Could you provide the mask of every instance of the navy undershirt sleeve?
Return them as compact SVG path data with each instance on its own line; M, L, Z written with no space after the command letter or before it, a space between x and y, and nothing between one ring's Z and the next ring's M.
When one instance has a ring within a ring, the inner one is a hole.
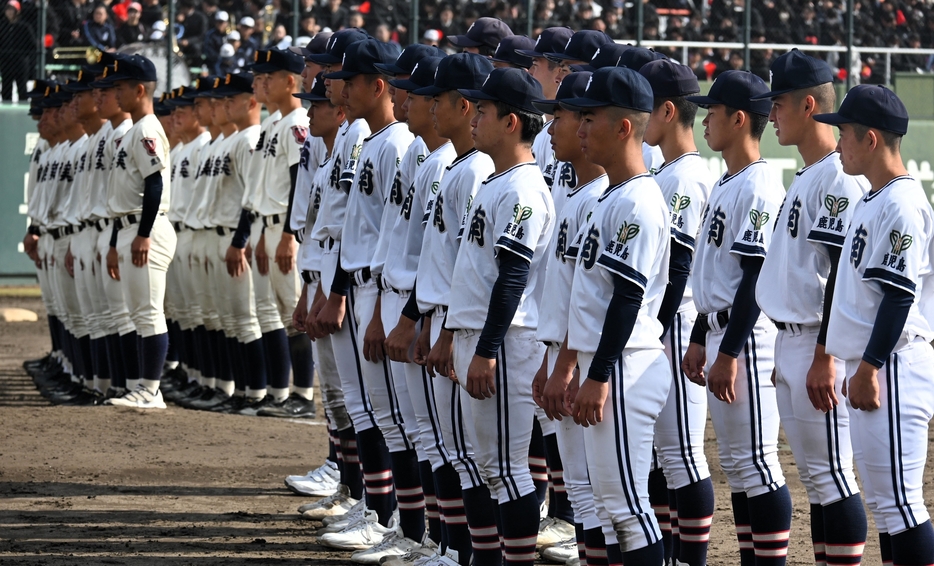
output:
M680 306L690 273L693 254L689 248L678 243L675 238L672 238L670 247L671 251L669 265L669 281L657 317L663 327L662 337L667 333Z
M633 331L643 299L644 293L643 289L634 283L618 275L613 274L614 286L614 292L608 306L600 340L598 344L594 358L588 372L587 378L596 381L604 383L608 381L614 365L619 359Z
M402 315L416 322L420 320L422 316L417 304L417 297L416 295L417 283L411 291L402 311Z
M841 255L841 248L834 246L827 246L831 262L830 272L825 286L825 290L822 319L817 339L818 344L825 346L828 327L838 267L839 260Z
M905 325L914 297L910 292L888 284L882 283L883 297L880 303L869 342L861 359L877 368L881 368L892 352L900 337Z
M350 276L342 267L339 261L331 285L331 292L343 296L347 296L350 285Z
M144 186L142 210L137 233L140 237L146 238L150 237L152 227L159 210L161 204L163 189L163 181L161 171L152 174L145 178Z
M719 348L720 352L735 358L740 354L753 329L761 311L755 299L755 290L758 276L764 261L764 257L742 257L741 266L743 273L742 278L735 294L729 321Z
M251 229L250 212L246 209L241 209L238 225L232 239L231 245L236 248L241 249L245 248L251 233Z
M290 174L290 188L288 205L284 223L283 232L290 234L295 234L290 223L295 192L296 181L297 179L298 164L292 165L289 170Z
M499 267L499 274L492 289L487 318L482 331L475 351L476 355L488 359L493 359L502 345L505 336L514 317L528 280L531 264L527 259L511 251L501 248L498 253Z

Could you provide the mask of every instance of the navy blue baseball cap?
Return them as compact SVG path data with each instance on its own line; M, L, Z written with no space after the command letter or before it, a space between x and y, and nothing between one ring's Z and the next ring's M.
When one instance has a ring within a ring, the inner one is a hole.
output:
M148 82L157 81L157 75L155 66L151 60L141 55L132 55L128 57L115 60L113 64L114 74L110 76L107 80L114 82L129 80L131 81Z
M28 115L36 117L41 116L43 110L40 105L35 104L31 104L28 110Z
M234 96L241 94L253 92L253 80L254 76L250 73L246 72L234 74L229 73L221 80L221 84L214 90L214 96L218 98L222 98Z
M61 101L54 96L59 90L61 85L58 83L53 81L49 81L41 96L41 98L38 103L43 109L61 107Z
M154 97L153 102L153 111L156 116L167 116L171 115L171 108L165 104L169 93L164 93L157 97Z
M413 44L404 48L396 60L391 64L378 63L374 66L384 74L392 76L399 75L410 75L416 64L424 58L431 57L443 57L446 55L444 51L435 46L420 44Z
M699 84L696 76L691 68L672 61L668 59L659 59L643 65L639 71L648 81L651 86L655 98L673 98L696 94L700 92Z
M730 70L722 73L711 86L706 96L688 96L687 100L705 108L714 105L724 105L731 108L766 116L770 115L771 103L768 99L752 99L760 95L768 93L768 85L758 76L748 71Z
M287 49L302 56L306 62L316 62L310 57L325 53L328 41L333 34L331 31L326 32L321 32L317 34L304 46L291 46Z
M388 82L395 88L411 92L416 90L434 85L434 76L439 64L444 59L440 57L426 57L417 62L408 79L392 79Z
M400 54L400 50L397 44L383 42L370 38L350 45L344 53L342 64L342 70L326 74L323 78L344 80L361 74L378 75L382 73L376 64L390 64L395 62Z
M208 76L197 79L197 90L192 94L192 98L214 98L214 91L220 86L221 80L217 75L208 75Z
M182 93L189 87L182 86L171 90L169 98L164 103L171 108L175 108L181 106L189 106L193 104L192 100L183 98Z
M115 83L112 78L115 73L113 65L106 66L97 79L91 83L91 87L95 89L105 89L112 88Z
M57 84L53 81L42 79L38 79L34 81L33 89L26 93L26 98L31 99L36 99L44 97L46 94L46 89Z
M634 70L638 71L646 64L653 61L669 58L663 54L643 47L632 47L623 53L618 63L619 66L625 66Z
M507 24L497 18L487 17L481 17L475 21L464 35L455 35L448 38L451 43L459 48L487 46L494 49L500 42L505 37L513 35L512 31Z
M260 74L253 69L261 64L265 63L267 55L268 50L263 49L259 49L254 52L253 57L253 62L245 66L244 68L256 74Z
M621 44L613 42L599 47L588 64L573 64L569 67L575 72L584 71L592 72L599 68L620 66L620 61L623 54L634 47L629 44Z
M606 67L593 72L587 83L585 93L579 97L560 101L561 107L574 111L583 111L595 108L611 106L630 109L647 113L652 113L654 100L651 86L645 77L630 68L622 67Z
M347 28L336 32L328 39L325 52L320 54L314 54L309 57L310 61L323 65L330 65L341 63L344 55L348 47L354 43L367 39L369 36L366 32L358 28Z
M836 113L828 113L816 115L812 117L819 122L832 125L837 125L854 123L904 136L907 132L909 121L908 113L904 105L894 92L881 85L866 85L857 86L848 91Z
M312 86L309 92L295 93L292 96L299 99L314 102L319 102L330 101L330 98L326 94L325 82L323 76L324 72L319 72L313 80Z
M834 79L833 73L829 65L822 60L810 56L796 49L792 50L778 57L770 66L770 74L771 90L761 95L757 95L754 99L769 99L796 90L808 88L828 83L832 83Z
M566 61L578 61L587 62L591 61L598 49L603 46L614 42L605 32L594 30L582 30L573 34L564 48L562 52L551 52L545 53L545 57L557 62Z
M534 48L535 42L529 37L522 35L512 35L502 39L491 58L492 62L497 62L511 64L526 69L530 68L533 62L532 58L520 53L521 50L527 50Z
M128 57L128 55L116 52L111 52L101 51L98 60L93 64L85 65L82 69L92 75L101 75L103 72L105 67L113 64L114 61Z
M416 95L425 96L434 96L443 92L464 89L479 90L494 68L492 64L488 58L475 53L459 53L445 57L439 63L434 78L434 85L412 91Z
M575 31L568 27L551 27L543 30L537 39L532 49L524 49L516 50L522 55L533 58L537 58L545 57L545 53L558 53L562 52Z
M259 62L250 69L254 73L272 73L278 71L287 71L296 74L300 74L305 66L304 58L288 49L282 50L276 49L272 49L266 52L265 62Z
M538 115L544 114L532 104L532 100L543 99L542 85L525 70L514 68L494 68L480 89L458 89L459 93L465 98L472 101L496 101Z
M79 72L77 77L74 81L70 81L64 85L65 90L73 93L89 91L93 89L92 84L94 81L94 76L88 72L87 73L83 67Z
M565 76L558 88L554 99L539 99L531 101L534 106L546 114L554 114L555 109L559 106L562 100L568 100L584 96L589 81L592 73L584 71L582 72L573 72Z

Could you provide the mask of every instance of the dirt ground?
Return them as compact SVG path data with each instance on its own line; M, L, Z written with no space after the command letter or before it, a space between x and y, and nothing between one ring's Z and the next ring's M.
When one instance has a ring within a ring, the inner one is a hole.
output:
M112 407L82 408L52 407L37 393L21 366L22 360L41 357L50 347L40 299L0 297L0 307L16 306L39 312L40 323L0 323L0 564L68 565L73 564L174 565L207 564L350 565L349 553L333 553L316 544L314 534L317 524L301 520L295 509L308 500L291 494L283 485L283 476L316 468L326 456L326 430L321 419L305 423L277 419L223 415L181 409L171 405L166 411L140 412ZM728 488L716 462L715 443L709 425L707 451L714 474L717 501L709 560L710 565L738 565L738 548L733 533ZM782 463L795 502L789 565L814 564L808 528L807 501L787 445L782 445ZM864 564L880 564L876 535L871 522ZM929 462L925 485L930 494L932 466Z

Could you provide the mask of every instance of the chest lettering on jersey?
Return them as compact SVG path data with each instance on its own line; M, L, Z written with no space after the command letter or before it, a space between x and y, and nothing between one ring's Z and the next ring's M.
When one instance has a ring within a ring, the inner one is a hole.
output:
M523 239L525 233L521 223L531 217L533 213L532 207L522 206L518 203L514 205L513 212L513 220L509 223L507 225L503 233L514 237L519 240Z
M260 151L264 149L264 148L266 133L265 131L262 131L259 137L256 145L254 149L254 151Z
M892 230L889 237L891 248L891 253L884 254L882 261L883 267L893 268L900 272L904 272L906 267L906 263L903 257L901 257L901 253L909 248L913 242L913 237L907 234L903 235L898 230Z
M719 248L723 242L725 227L724 220L726 219L726 215L719 206L712 216L707 236L707 244L712 243Z
M558 182L569 188L574 188L577 186L578 182L576 171L571 163L564 163L561 168Z
M125 170L126 168L126 162L127 152L122 148L118 151L114 165L116 167Z
M301 168L307 171L308 170L309 156L309 150L307 144L303 144L300 153L300 161L299 163Z
M213 165L211 173L212 176L219 176L221 172L222 160L220 156L216 156L213 161Z
M72 162L67 162L60 168L60 175L59 180L63 181L72 182L74 178L72 170Z
M555 163L553 160L548 163L543 172L543 175L545 182L548 187L551 187L554 181L554 173Z
M792 238L797 238L799 230L799 226L800 212L802 204L799 198L796 196L789 211L787 227Z
M211 172L213 162L209 157L204 163L196 175L196 179L205 176L209 176Z
M84 172L87 160L87 153L83 154L82 154L78 168L78 172Z
M412 205L414 200L415 192L415 186L416 185L412 184L409 189L403 202L400 214L404 217L406 221L410 221Z
M434 207L432 223L438 230L441 234L446 232L446 228L443 217L443 194L439 194L435 202Z
M270 140L268 145L265 149L264 154L264 158L272 157L276 157L277 153L278 135L279 134L275 134Z
M181 162L179 169L179 173L182 178L190 178L189 167L190 163L188 158L186 156Z
M563 263L566 263L565 255L567 250L569 223L565 218L560 225L556 241L555 254L556 258Z
M313 209L316 214L319 210L321 201L321 187L315 187L314 194L313 205Z
M684 220L681 212L690 206L691 200L690 196L675 193L670 199L671 213L671 224L680 229L684 227Z
M404 197L401 183L402 181L401 176L402 174L400 170L397 170L392 184L389 200L389 202L396 206L400 206L402 204Z
M367 160L364 164L363 169L360 173L358 187L361 192L369 196L373 194L374 188L373 171L374 167L371 161Z
M854 232L850 254L850 261L854 267L858 269L863 257L866 244L866 239L868 233L862 224Z
M580 254L580 260L586 270L591 271L595 265L598 256L600 232L595 226L590 226Z
M33 155L32 163L39 163L42 152L38 150L36 150ZM103 140L101 142L103 145Z
M329 181L330 185L336 188L340 189L339 181L341 169L341 161L340 157L336 157L329 177Z
M485 243L484 234L486 222L486 212L483 210L482 205L478 205L477 209L473 213L469 226L468 235L468 241L475 242L479 247L483 248Z

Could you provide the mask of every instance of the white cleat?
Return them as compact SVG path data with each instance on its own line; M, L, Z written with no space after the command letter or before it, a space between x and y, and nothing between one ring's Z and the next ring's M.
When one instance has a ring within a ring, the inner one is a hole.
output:
M138 386L136 390L125 393L123 396L109 399L105 401L105 404L116 406L130 407L144 409L165 409L166 405L159 390L154 394L150 392L142 386Z
M312 503L304 504L297 509L304 519L313 520L322 520L345 515L351 511L358 505L360 505L360 501L350 497L349 488L343 485L339 485L334 494Z
M364 515L366 511L364 499L357 503L359 504L353 506L345 515L334 515L326 517L322 521L325 525L316 532L320 535L330 532L338 532L344 529L350 524L360 520Z
M566 540L576 537L574 526L563 520L551 517L546 517L540 521L539 531L536 546L540 547L557 544Z
M380 543L368 549L355 552L351 557L352 562L360 564L374 565L379 564L384 557L401 556L422 546L415 541L405 537L399 531L393 531L384 537Z
M569 559L578 557L578 544L576 538L570 538L553 545L550 545L541 549L540 552L541 557L549 562L559 564L565 564Z
M387 556L381 559L379 563L382 566L408 566L421 565L431 558L438 557L438 545L426 537L424 543L401 556Z
M376 512L369 511L356 522L349 525L342 531L326 533L318 537L318 543L326 547L342 550L363 550L371 548L382 542L384 538L395 532L394 527L384 527L378 523Z
M565 562L565 566L580 566L581 564L579 557L576 556L571 558Z
M339 472L336 464L330 461L326 461L322 466L301 476L295 475L287 476L285 480L285 485L292 491L298 494L303 495L325 497L333 495L337 490L339 483Z

